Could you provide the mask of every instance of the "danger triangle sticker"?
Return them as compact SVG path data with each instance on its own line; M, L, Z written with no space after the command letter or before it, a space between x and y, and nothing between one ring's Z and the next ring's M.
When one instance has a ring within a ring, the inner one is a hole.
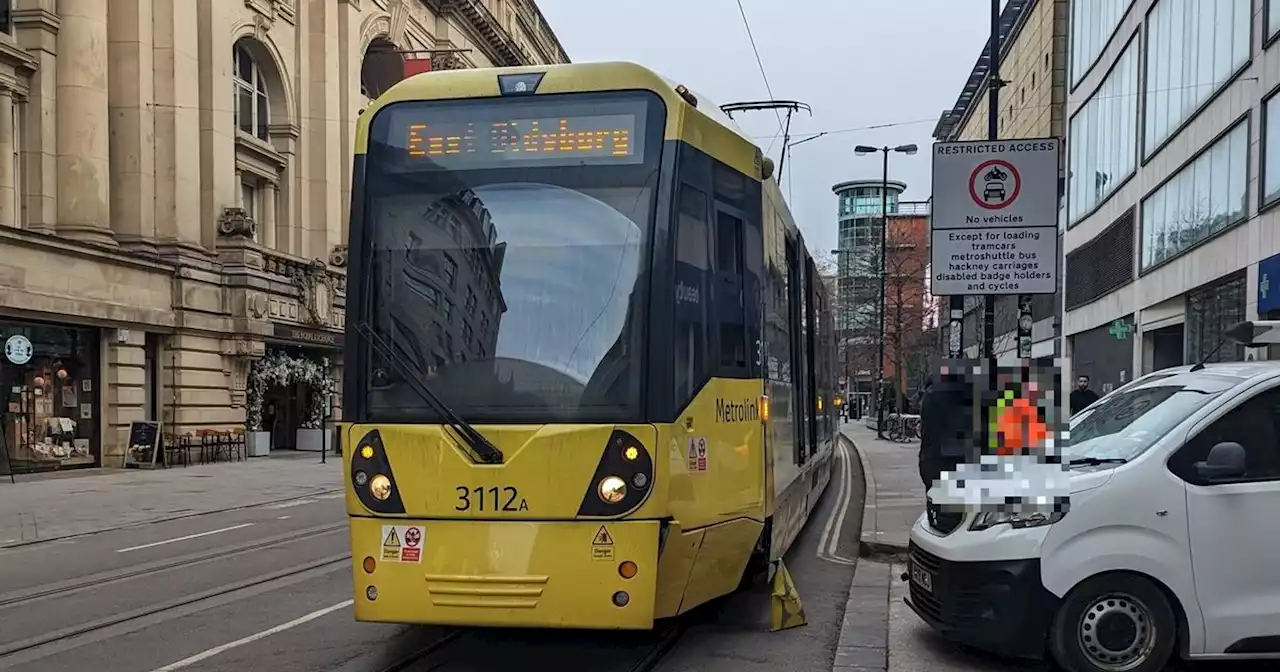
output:
M603 524L599 529L592 542L593 545L602 546L612 546L614 542L611 536Z
M383 543L383 547L397 547L401 546L401 543L394 527L393 526Z

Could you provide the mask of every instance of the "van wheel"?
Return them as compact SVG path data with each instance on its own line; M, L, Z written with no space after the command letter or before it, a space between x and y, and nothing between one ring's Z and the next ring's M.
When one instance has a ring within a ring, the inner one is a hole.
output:
M1095 577L1084 582L1071 591L1056 614L1050 635L1050 646L1054 659L1069 672L1155 672L1163 669L1173 653L1176 636L1176 622L1172 607L1162 591L1149 580L1135 575L1114 574Z

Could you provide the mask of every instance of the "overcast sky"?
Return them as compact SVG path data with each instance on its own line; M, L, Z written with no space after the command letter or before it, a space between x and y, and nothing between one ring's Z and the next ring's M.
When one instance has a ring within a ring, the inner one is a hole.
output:
M881 178L880 155L855 157L854 144L889 145L916 143L922 151L914 156L892 155L889 178L907 182L906 200L925 200L929 195L931 132L942 110L952 107L988 36L988 0L741 0L775 98L799 100L812 106L814 116L798 115L791 126L796 140L823 130L830 134L794 148L782 183L792 210L813 250L831 250L836 244L836 202L830 186L849 179ZM625 60L641 63L719 103L769 98L736 0L537 0L540 7L573 61ZM767 149L780 127L771 111L737 114L738 122ZM777 140L768 154L777 161L782 140Z

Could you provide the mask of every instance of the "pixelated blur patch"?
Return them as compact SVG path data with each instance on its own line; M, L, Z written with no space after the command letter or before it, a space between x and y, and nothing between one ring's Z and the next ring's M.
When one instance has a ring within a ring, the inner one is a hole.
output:
M1048 359L1005 364L992 360L948 360L941 366L937 380L967 385L974 420L971 436L947 438L966 442L967 459L953 471L944 472L929 493L930 502L946 510L978 510L977 524L994 519L1026 525L1055 520L1067 511L1071 475L1061 463L1062 436L1066 434L1061 408L1062 392L1061 368L1056 360Z

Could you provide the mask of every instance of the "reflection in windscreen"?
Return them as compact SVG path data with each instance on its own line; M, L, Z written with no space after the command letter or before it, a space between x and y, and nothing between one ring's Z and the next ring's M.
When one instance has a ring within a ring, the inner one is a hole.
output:
M457 413L470 421L582 421L610 415L635 405L638 371L631 341L643 241L641 223L648 221L650 190L646 187L599 187L576 189L538 182L499 182L435 194L421 185L441 178L427 178L400 186L383 185L386 195L374 198L369 218L375 233L373 311L371 322L412 358L434 392ZM435 416L400 378L401 372L375 357L369 408L374 417L429 423Z
M1131 460L1147 450L1183 420L1238 382L1239 378L1209 374L1185 373L1174 375L1155 377L1143 384L1107 395L1083 413L1072 418L1070 426L1070 446L1066 452L1068 459L1090 458Z

